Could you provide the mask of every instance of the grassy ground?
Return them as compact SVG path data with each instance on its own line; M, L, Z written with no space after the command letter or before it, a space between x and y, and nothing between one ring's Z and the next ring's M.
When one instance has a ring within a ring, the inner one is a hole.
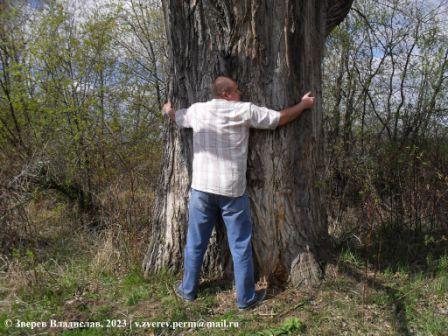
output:
M141 275L140 264L145 245L143 238L145 233L128 233L118 226L96 235L81 229L74 229L66 208L62 205L49 209L39 208L33 225L31 242L25 242L11 254L0 256L0 334L15 335L242 335L448 335L448 263L447 236L423 236L422 240L405 236L388 240L389 233L382 232L376 239L384 238L381 251L373 244L368 249L360 243L342 242L336 250L334 259L326 266L326 277L320 286L314 289L270 289L265 303L253 311L239 312L234 305L234 292L230 285L216 281L206 281L203 285L198 299L191 303L182 302L172 293L176 278L165 273L145 280ZM100 322L103 327L75 328L49 328L49 320L62 321L83 321ZM198 325L187 325L175 327L144 327L150 322L170 322L197 321ZM47 327L32 326L30 322L47 321ZM417 256L409 253L409 249L419 252ZM239 324L228 328L230 322Z

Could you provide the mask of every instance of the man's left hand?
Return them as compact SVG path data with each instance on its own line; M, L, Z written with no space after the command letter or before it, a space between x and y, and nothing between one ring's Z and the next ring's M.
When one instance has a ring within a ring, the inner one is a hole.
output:
M163 114L169 117L174 120L175 116L175 111L172 107L172 105L170 101L168 101L168 102L164 104L162 110L163 110Z

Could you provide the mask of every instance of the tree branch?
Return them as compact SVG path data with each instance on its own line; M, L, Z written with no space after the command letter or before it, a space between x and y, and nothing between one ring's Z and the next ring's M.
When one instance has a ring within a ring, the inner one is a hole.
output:
M333 29L340 23L341 23L348 13L354 0L333 0L335 1L328 0L327 5L325 20L325 35L328 36Z

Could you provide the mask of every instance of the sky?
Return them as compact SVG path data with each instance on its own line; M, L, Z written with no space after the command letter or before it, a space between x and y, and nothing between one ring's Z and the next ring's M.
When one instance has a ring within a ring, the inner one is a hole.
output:
M90 11L96 8L119 1L121 0L56 0L65 4L69 8L71 12L75 12L77 17L80 21L89 14ZM448 0L412 0L411 2L416 4L423 5L428 8L428 12L433 8L440 7L438 18L442 32L448 40ZM42 7L46 0L27 0L28 4L31 8L38 9ZM376 2L379 4L386 4L389 0L371 0ZM124 3L132 1L130 0L122 0Z
M62 2L69 5L71 7L76 8L77 11L86 12L95 7L101 5L105 5L114 1L112 0L59 0ZM443 28L448 36L448 0L414 0L415 3L421 4L425 4L432 7L441 6L442 10L440 20L443 21ZM45 0L27 0L30 6L37 9L41 7ZM386 2L384 0L379 0L378 3ZM125 0L126 3L130 0Z

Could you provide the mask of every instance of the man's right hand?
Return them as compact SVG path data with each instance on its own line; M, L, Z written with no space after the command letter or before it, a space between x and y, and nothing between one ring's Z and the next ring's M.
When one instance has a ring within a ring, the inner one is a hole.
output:
M301 101L297 104L280 111L280 117L278 126L282 126L292 121L298 117L303 111L309 109L313 107L315 103L315 99L316 98L311 95L311 91L309 91L303 96Z
M315 96L314 98L311 94L311 91L309 91L303 96L301 102L304 110L305 109L309 109L313 107L315 103Z

